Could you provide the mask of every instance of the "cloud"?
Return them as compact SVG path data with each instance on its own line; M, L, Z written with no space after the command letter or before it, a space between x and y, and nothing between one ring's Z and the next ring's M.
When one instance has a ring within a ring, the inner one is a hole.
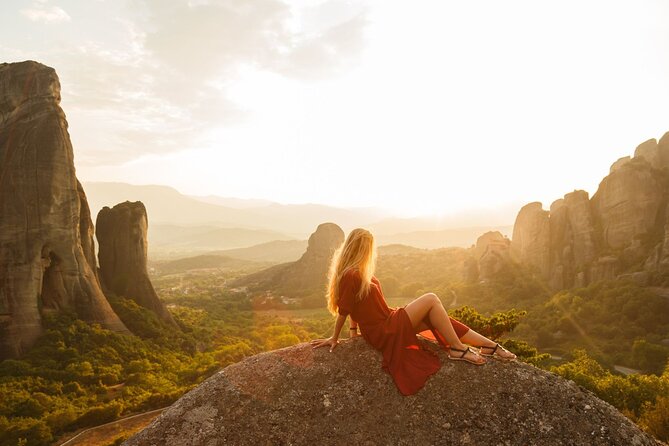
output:
M335 21L324 20L323 16L334 11L337 2L333 0L319 3L315 6L301 9L276 0L246 0L242 2L231 0L223 0L194 4L190 2L171 2L168 7L163 0L147 0L149 27L155 29L147 34L146 49L167 65L197 78L230 74L240 62L262 69L277 71L288 76L317 79L333 75L343 66L351 61L350 56L358 54L363 45L363 29L366 24L364 9L353 7L345 10L339 5Z
M244 110L227 95L228 87L248 70L267 71L303 81L315 81L338 75L354 62L363 45L364 12L360 8L343 7L336 1L304 2L310 6L298 6L278 0L170 0L145 0L114 5L119 13L96 11L101 17L109 13L105 30L81 35L70 45L55 45L30 54L31 58L51 63L59 74L63 88L63 106L72 122L72 136L79 163L88 165L124 163L148 154L161 154L211 145L211 133L223 127L233 125L246 118L249 112ZM32 20L53 21L70 19L66 13L42 0L33 3L31 8L21 12Z
M362 48L362 31L367 22L364 15L360 14L328 28L315 36L297 36L290 51L283 57L276 60L272 67L277 71L289 76L304 79L316 79L325 78L337 74L342 70L354 63L359 55Z
M48 6L46 1L35 1L30 8L23 9L19 12L30 20L35 22L52 23L68 22L72 19L67 12L58 6Z

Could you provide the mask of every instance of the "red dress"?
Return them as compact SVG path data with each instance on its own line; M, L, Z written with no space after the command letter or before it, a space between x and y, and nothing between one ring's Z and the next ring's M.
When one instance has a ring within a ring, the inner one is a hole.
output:
M350 268L343 276L339 285L338 313L343 316L350 315L358 324L364 339L383 354L382 368L390 373L399 391L405 395L414 394L423 387L428 377L438 371L441 365L438 357L430 351L423 348L419 343L408 315L403 307L392 309L387 305L377 278L373 276L369 294L359 301L354 297L361 285L361 278L357 268ZM460 338L469 328L452 319L457 334ZM433 336L444 346L445 339L432 327Z

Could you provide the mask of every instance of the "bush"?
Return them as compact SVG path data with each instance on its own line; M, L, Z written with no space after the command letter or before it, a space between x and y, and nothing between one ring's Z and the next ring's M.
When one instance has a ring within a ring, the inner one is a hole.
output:
M669 349L660 345L650 343L642 339L637 339L633 344L632 351L632 355L637 366L644 370L658 375L662 374L665 365L669 356Z
M648 432L664 442L669 442L669 396L659 396L654 405L648 404L639 420L639 424Z
M91 426L97 426L115 420L121 414L123 407L119 402L113 402L106 405L96 406L89 409L83 414L73 423L72 427L79 428Z
M33 446L49 446L53 440L53 436L49 428L44 421L31 418L25 418L17 417L9 421L3 417L0 420L0 444L7 445L16 445L23 444Z
M487 337L494 339L498 339L504 334L513 331L520 321L527 313L526 311L518 311L514 309L509 311L496 313L489 317L485 317L469 306L464 306L450 312L450 315L454 318Z

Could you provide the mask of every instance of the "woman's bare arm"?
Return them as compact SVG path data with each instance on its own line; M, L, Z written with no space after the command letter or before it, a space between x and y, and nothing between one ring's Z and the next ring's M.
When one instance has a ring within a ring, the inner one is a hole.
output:
M360 336L360 335L357 330L359 325L358 324L351 316L350 321L350 325L349 334L351 338L358 336Z
M313 345L313 348L317 348L330 345L330 351L331 353L338 344L338 339L342 328L348 316L337 315L334 332L331 338L325 339L320 339L311 341L311 345Z

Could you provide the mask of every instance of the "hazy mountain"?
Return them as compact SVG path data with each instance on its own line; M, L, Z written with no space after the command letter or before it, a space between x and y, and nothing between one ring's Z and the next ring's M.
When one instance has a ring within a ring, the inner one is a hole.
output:
M399 244L392 244L388 245L384 245L377 248L379 256L402 255L411 254L422 253L426 251L425 249Z
M256 269L271 266L271 264L233 258L221 255L200 255L196 256L167 261L159 261L150 263L152 267L158 274L169 274L198 269L206 269L213 268L223 270L235 270L252 268Z
M280 263L294 261L298 260L306 250L308 244L307 240L277 240L244 248L233 249L213 252L210 254L222 255L228 257L245 260L260 262L269 262Z
M343 208L333 207L317 204L274 204L253 209L254 213L266 219L279 227L288 227L299 222L303 228L307 228L307 235L322 222L334 222L347 232L356 227L370 227L373 222L390 217L387 213L376 208L367 207L353 208Z
M324 222L336 222L346 233L355 227L367 227L377 236L379 244L401 244L424 248L435 248L447 246L470 247L481 233L495 229L509 236L517 207L504 206L496 209L468 211L441 217L396 218L377 208L340 208L315 204L282 204L259 200L212 196L202 197L187 196L168 186L92 182L84 183L94 217L103 206L111 206L124 201L142 201L147 209L149 225L148 234L152 257L180 257L214 251L248 247L275 240L306 239L315 227Z
M133 185L125 183L109 182L89 182L84 184L89 198L92 216L96 216L100 209L105 206L112 206L123 201L142 201L147 209L150 233L153 224L160 223L174 225L213 225L232 227L244 227L250 229L270 229L259 217L248 210L243 210L207 203L191 198L180 193L175 189L167 186L155 185Z
M378 245L401 244L419 248L433 249L443 247L469 247L476 243L477 238L483 233L490 231L498 231L505 235L510 236L513 225L490 227L491 226L476 227L469 227L428 231L419 231L391 234L388 235L375 233Z
M105 206L111 206L124 201L142 201L146 206L150 228L148 237L151 237L152 225L158 223L181 226L196 225L206 225L233 228L260 229L277 231L295 238L307 238L317 225L325 221L332 221L349 230L357 226L368 226L372 222L391 216L376 208L339 208L315 204L286 205L258 200L262 205L255 207L250 206L255 200L250 201L210 196L204 202L202 197L194 198L181 194L175 189L167 186L151 185L133 185L125 183L107 182L90 182L85 185L91 208L92 215L96 216L100 209ZM227 206L213 203L227 203Z
M214 195L200 196L192 195L188 197L207 203L224 206L227 207L239 209L246 209L266 206L277 203L268 200L258 199L246 199L231 197L222 197Z
M149 250L153 258L161 258L178 256L183 257L189 254L200 253L247 247L272 241L293 240L290 236L275 231L239 228L223 228L215 226L181 226L161 224L151 224L149 230Z

